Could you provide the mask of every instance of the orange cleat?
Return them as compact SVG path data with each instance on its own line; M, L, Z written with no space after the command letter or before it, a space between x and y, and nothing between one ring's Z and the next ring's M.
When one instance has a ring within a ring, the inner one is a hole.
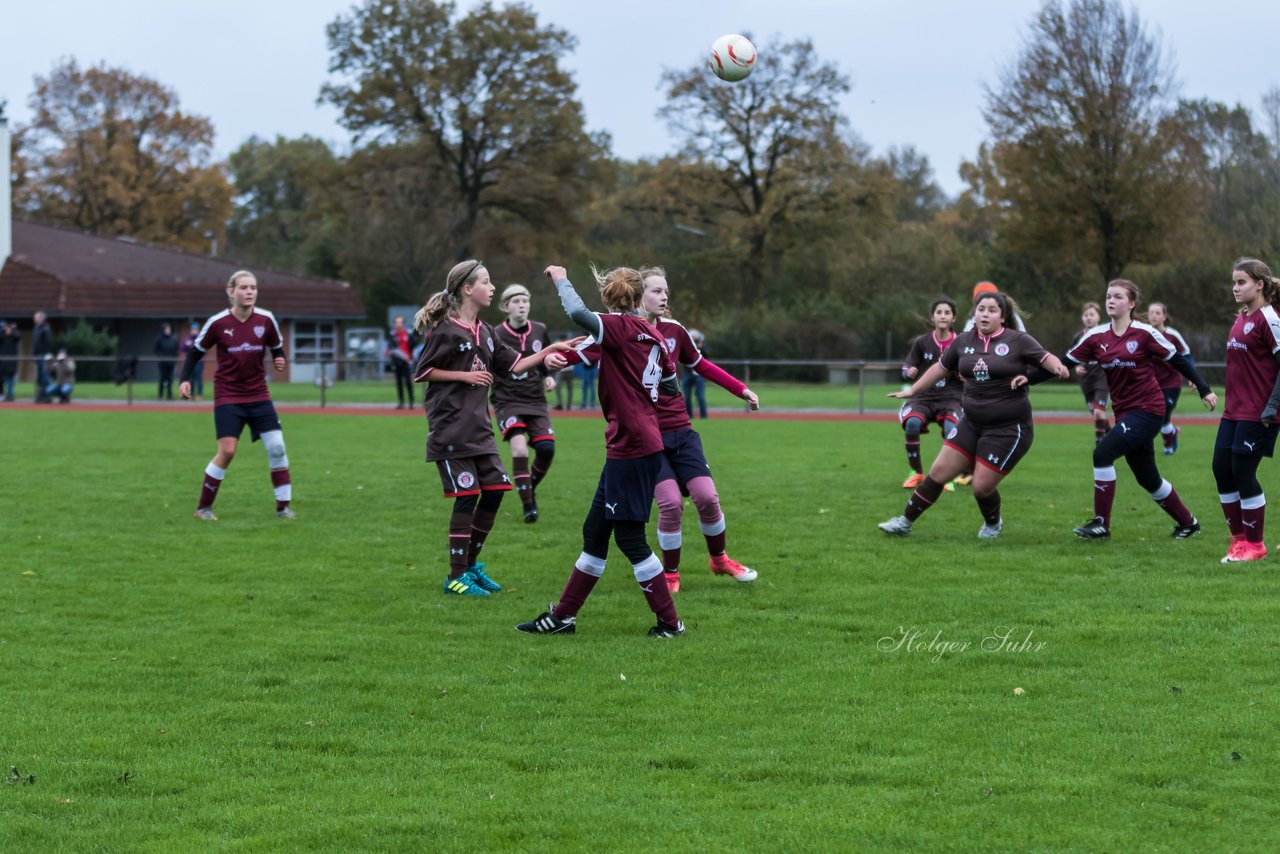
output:
M709 558L709 565L712 572L717 575L729 575L736 581L743 583L755 581L758 576L756 571L739 563L725 554Z
M680 576L678 570L670 572L664 571L663 575L670 593L674 595L680 591Z
M913 473L903 482L902 487L905 489L915 489L924 481L925 475L921 473Z

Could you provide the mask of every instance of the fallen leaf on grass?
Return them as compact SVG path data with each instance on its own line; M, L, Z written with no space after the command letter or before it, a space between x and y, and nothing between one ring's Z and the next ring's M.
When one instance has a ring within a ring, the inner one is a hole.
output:
M32 577L36 575L35 571L30 570L22 571L22 575L26 577Z
M1183 689L1175 685L1170 687L1170 691L1172 694L1179 695L1183 693Z
M74 799L66 798L55 797L54 799L56 803L61 804L72 804L76 802Z
M620 674L620 680L624 682L627 681L627 676L626 678L625 674Z

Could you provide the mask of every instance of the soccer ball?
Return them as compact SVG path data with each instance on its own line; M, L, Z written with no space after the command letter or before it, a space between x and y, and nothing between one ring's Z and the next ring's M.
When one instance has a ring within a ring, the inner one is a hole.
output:
M721 79L730 82L740 81L748 76L753 69L757 58L755 46L746 37L736 34L725 34L712 43L709 65L713 73Z

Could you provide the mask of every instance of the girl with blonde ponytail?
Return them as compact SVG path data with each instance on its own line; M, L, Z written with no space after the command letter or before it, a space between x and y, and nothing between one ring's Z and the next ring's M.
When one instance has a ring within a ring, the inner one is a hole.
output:
M432 295L415 317L415 328L427 338L414 370L414 381L428 383L424 398L428 425L426 460L437 464L446 497L455 499L448 530L448 574L442 587L446 594L486 597L502 589L485 571L486 565L476 560L494 522L503 493L513 488L500 459L488 410L488 391L495 373L521 373L541 364L549 353L568 348L573 342L559 342L525 358L496 338L493 329L478 316L491 303L494 289L487 270L479 260L467 260L451 268L443 290Z

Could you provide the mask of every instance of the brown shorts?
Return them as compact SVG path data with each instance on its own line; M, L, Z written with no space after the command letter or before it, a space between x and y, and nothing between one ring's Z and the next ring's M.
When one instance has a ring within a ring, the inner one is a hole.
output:
M520 431L526 432L531 442L554 439L554 433L549 415L545 412L538 413L515 407L504 407L495 409L495 414L503 440L509 441L511 432Z
M1081 387L1088 408L1092 411L1100 411L1105 413L1108 404L1109 388L1105 378L1096 379L1086 376Z
M910 399L903 404L899 412L899 418L900 424L904 424L909 417L919 417L923 422L921 433L927 433L929 424L934 423L944 426L944 435L946 431L944 422L956 423L959 419L961 408L957 402L920 400Z
M963 454L976 463L1007 475L1027 453L1033 442L1033 427L1031 422L1015 422L991 426L977 425L962 417L958 424L948 430L945 436L945 444Z
M478 495L483 491L503 491L513 489L499 455L493 454L479 456L436 461L446 497Z

